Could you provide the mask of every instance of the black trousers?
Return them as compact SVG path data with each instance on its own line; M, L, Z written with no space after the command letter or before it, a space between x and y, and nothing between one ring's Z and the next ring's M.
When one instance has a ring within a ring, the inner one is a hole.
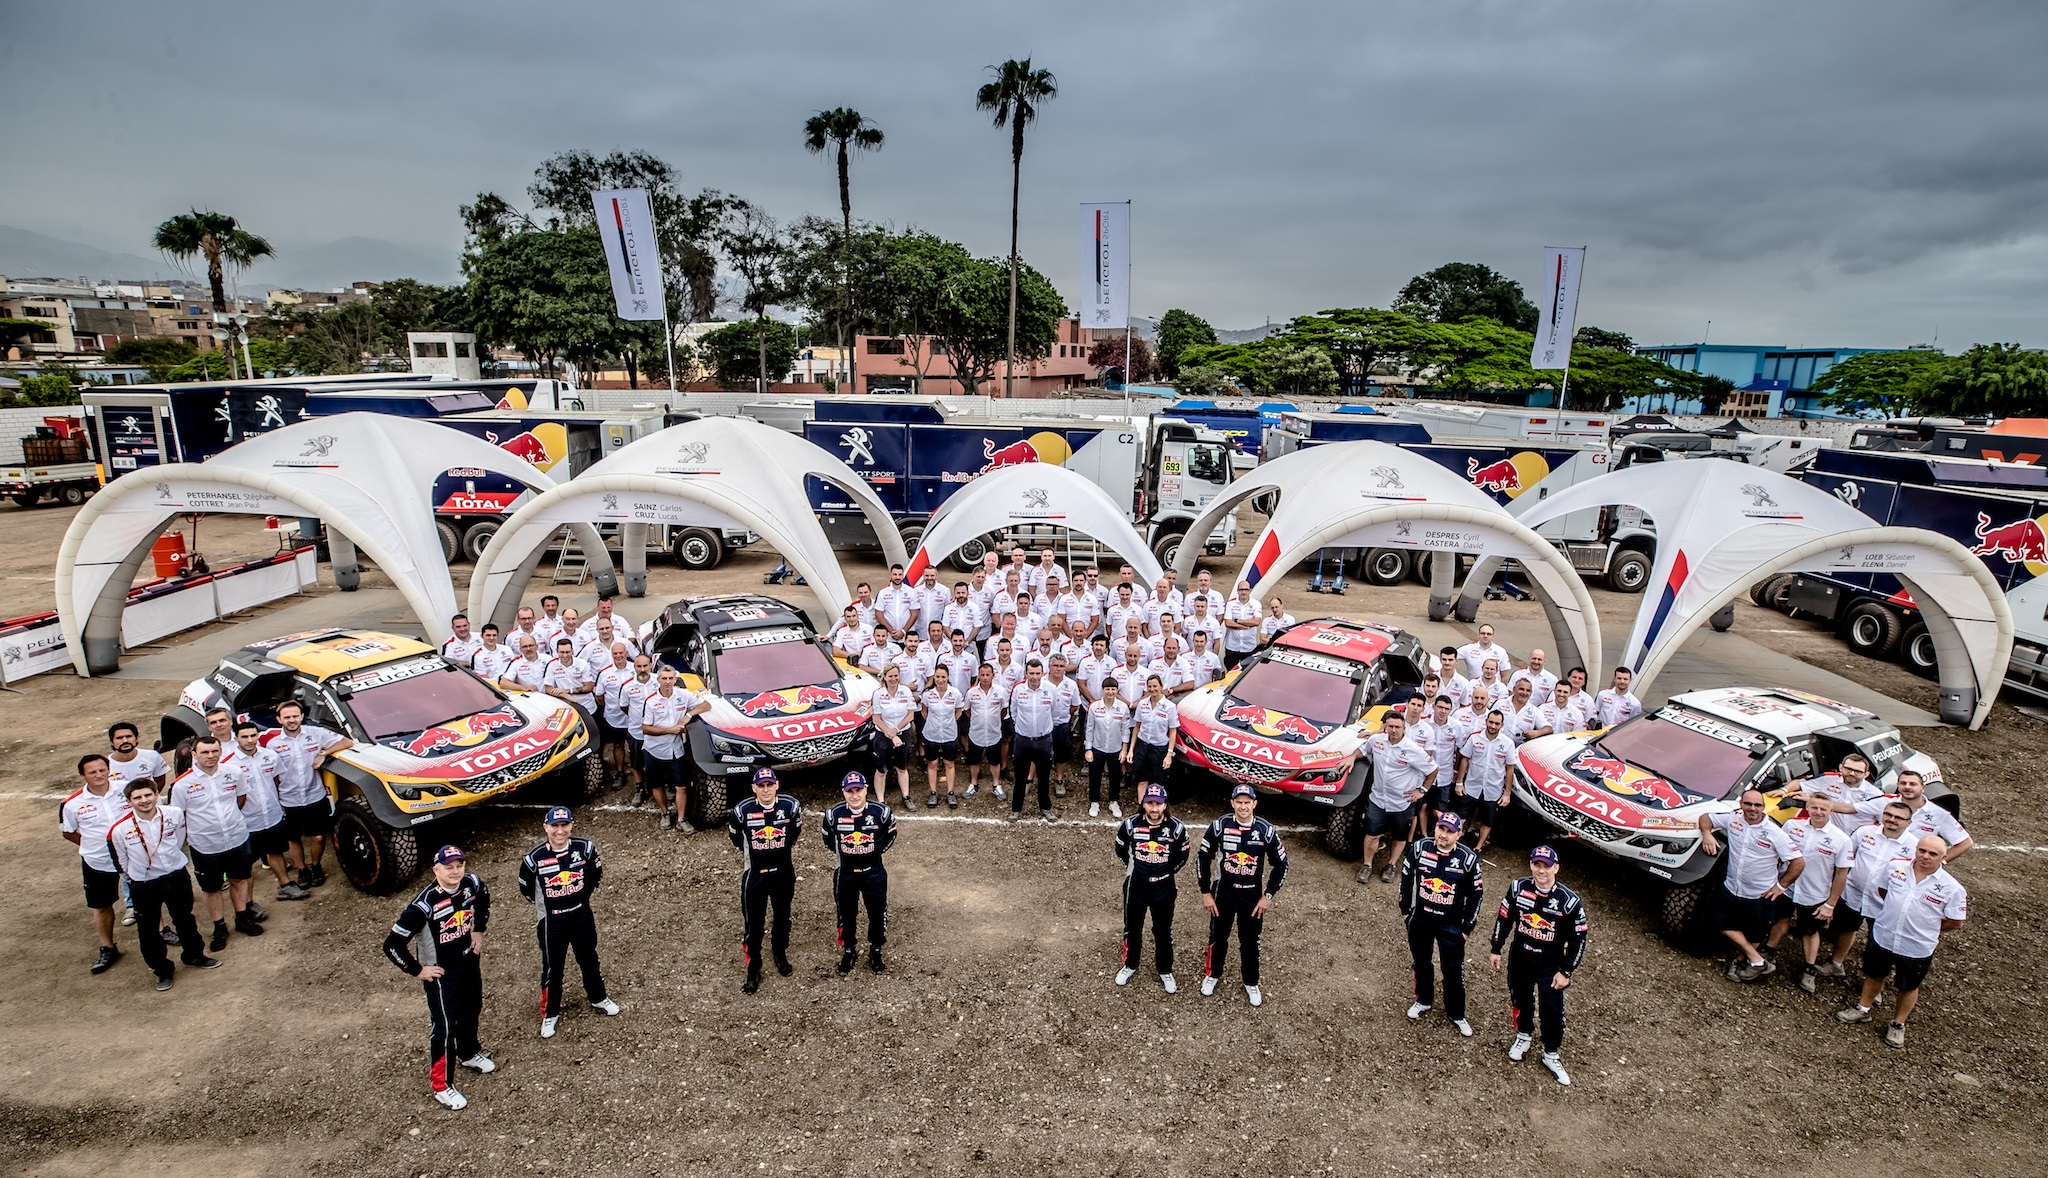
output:
M1089 763L1089 799L1091 803L1101 802L1101 785L1106 774L1109 782L1108 800L1113 803L1119 800L1123 775L1123 768L1120 753L1091 750L1094 759Z
M1257 986L1260 975L1260 942L1264 917L1253 915L1253 910L1263 895L1262 890L1255 887L1218 887L1213 894L1219 913L1210 919L1209 937L1204 960L1204 974L1210 977L1219 977L1228 955L1228 945L1233 923L1236 927L1240 945L1242 981L1249 986Z
M1515 1028L1520 1035L1533 1033L1540 1014L1542 1047L1545 1052L1557 1052L1561 1045L1566 1024L1565 991L1553 988L1550 981L1561 966L1556 960L1510 948L1507 964L1507 975Z
M887 875L884 867L877 865L859 869L843 867L835 869L833 883L837 915L837 942L843 951L852 952L857 942L859 909L864 899L867 907L867 941L872 948L879 948L886 943L887 899Z
M1051 777L1053 761L1052 735L1048 734L1040 737L1015 736L1013 748L1013 788L1011 796L1011 808L1014 813L1021 812L1027 784L1035 766L1040 810L1051 810Z
M541 1017L554 1018L560 1013L566 955L573 950L587 999L594 1004L608 997L597 950L597 934L593 913L587 903L571 911L546 915L536 923L536 931L541 957Z
M1464 973L1467 936L1453 924L1438 917L1418 911L1407 922L1407 934L1413 965L1415 1002L1433 1006L1435 991L1435 966L1432 954L1441 953L1445 1013L1453 1020L1465 1019L1467 1012L1467 994Z
M793 868L748 869L742 880L742 902L744 917L743 952L745 964L750 971L760 968L760 946L771 900L774 907L774 921L771 936L772 951L778 958L786 956L791 932L790 906L793 897L794 875Z
M1171 880L1159 883L1149 883L1132 874L1125 878L1123 901L1124 928L1121 965L1135 970L1142 959L1144 926L1149 912L1153 929L1155 966L1159 975L1173 974L1174 943L1173 923L1178 888Z
M437 1092L449 1088L453 1065L482 1053L478 1032L482 998L480 957L466 953L439 962L445 972L438 980L423 982L430 1022L429 1072L432 1089Z
M136 915L136 927L142 955L149 968L160 978L174 973L161 932L166 913L179 937L182 961L189 965L199 962L204 953L205 941L200 932L193 913L194 899L189 874L183 869L146 881L130 880L130 896Z

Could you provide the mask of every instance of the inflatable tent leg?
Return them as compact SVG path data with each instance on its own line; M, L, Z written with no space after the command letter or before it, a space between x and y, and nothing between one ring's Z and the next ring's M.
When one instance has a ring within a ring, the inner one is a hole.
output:
M648 525L644 523L625 523L621 529L623 571L621 579L627 596L636 598L644 597L646 592L646 570Z
M614 597L619 593L619 583L609 551L597 529L589 523L577 523L569 525L576 542L585 555L592 577L593 585L600 599Z
M1467 575L1461 593L1452 613L1458 621L1469 624L1475 622L1487 587L1503 563L1499 557L1482 556Z
M352 540L337 529L329 528L328 533L334 580L338 589L346 592L358 590L360 584L360 568L356 548Z
M1431 554L1430 589L1427 612L1430 620L1440 622L1449 615L1453 606L1456 570L1459 560L1459 554L1455 552L1436 552Z

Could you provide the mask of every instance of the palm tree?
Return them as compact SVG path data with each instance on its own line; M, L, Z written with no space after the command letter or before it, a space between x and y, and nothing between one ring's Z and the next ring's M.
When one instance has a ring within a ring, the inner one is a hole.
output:
M1033 70L1029 57L1021 60L1011 59L998 66L987 67L996 79L981 86L977 94L977 109L993 111L993 125L1010 129L1013 166L1012 217L1008 330L1004 395L1011 396L1015 355L1016 316L1018 285L1018 201L1025 126L1036 118L1038 105L1057 97L1057 81L1049 70Z
M844 231L841 245L842 281L850 289L850 275L846 262L846 248L851 236L849 164L849 150L878 151L884 144L884 133L856 110L842 107L820 112L807 119L804 128L806 149L815 154L822 154L828 146L836 144L836 163ZM842 294L838 317L838 343L849 359L848 378L854 392L858 391L857 361L846 337L849 291Z
M152 244L167 256L182 263L197 257L205 258L214 313L223 315L228 309L225 285L225 268L245 269L260 258L276 256L268 241L241 228L234 217L211 211L201 212L193 208L188 213L174 216L157 227ZM234 366L233 349L227 348L231 371Z

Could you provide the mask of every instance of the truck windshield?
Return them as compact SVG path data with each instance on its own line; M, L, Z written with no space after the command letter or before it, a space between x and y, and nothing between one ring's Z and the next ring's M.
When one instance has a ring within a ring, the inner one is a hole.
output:
M444 724L454 719L492 710L504 704L503 698L469 672L450 666L371 686L356 688L347 700L347 706L370 740L378 741Z
M1223 449L1213 446L1196 446L1189 451L1189 477L1197 481L1221 483L1227 481L1229 468Z
M1248 669L1230 689L1229 697L1330 726L1342 725L1349 721L1351 705L1357 690L1356 679L1278 661L1262 660Z
M714 671L719 692L724 695L751 694L793 687L836 683L840 677L837 668L812 642L797 639L721 649L714 656Z
M1594 746L1693 794L1714 799L1726 798L1749 773L1756 760L1746 747L1729 743L1654 715L1646 715L1616 728L1596 741Z

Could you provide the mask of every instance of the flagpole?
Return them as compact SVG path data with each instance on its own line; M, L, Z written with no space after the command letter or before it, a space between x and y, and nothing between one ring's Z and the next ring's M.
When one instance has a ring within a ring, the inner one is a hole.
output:
M1130 418L1133 412L1131 387L1135 371L1132 339L1130 294L1133 276L1133 267L1131 245L1132 201L1127 198L1126 231L1126 342L1124 391L1126 395L1126 420Z

